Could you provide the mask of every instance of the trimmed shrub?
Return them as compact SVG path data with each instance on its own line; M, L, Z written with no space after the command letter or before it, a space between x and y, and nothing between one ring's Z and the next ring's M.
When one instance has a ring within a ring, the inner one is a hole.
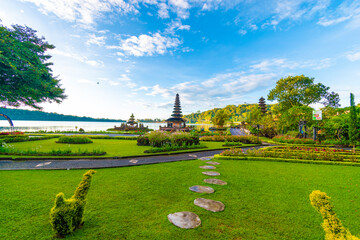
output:
M143 136L139 136L137 139L137 145L142 146L150 146L154 147L159 148L166 146L173 146L171 147L180 146L188 146L201 144L198 136L197 135L185 132L174 132L172 133L160 131L154 131L152 132L147 134Z
M226 136L221 135L223 136L205 136L200 138L201 141L208 141L223 142L227 141L228 142L240 142L246 144L261 144L261 140L257 137L253 136L238 136L234 135Z
M318 190L315 190L309 195L311 204L316 210L318 212L322 215L324 222L321 224L325 232L325 240L360 240L356 236L351 235L350 231L343 226L340 220L337 216L330 201L330 197L327 196L327 194Z
M59 193L56 197L54 206L50 212L50 223L53 229L56 233L57 237L63 237L68 234L72 232L83 225L83 215L85 207L86 201L86 196L89 190L91 182L92 175L95 174L95 170L88 170L83 176L83 178L79 185L75 191L74 195L69 199L65 199L63 192Z
M149 140L150 146L155 147L161 147L171 143L170 140L170 136L169 138L170 133L162 131L154 131L146 135L147 136Z
M150 142L148 136L140 136L138 137L137 138L137 145L140 146L150 146Z
M76 144L82 144L93 143L91 139L85 136L61 136L57 142L57 143L61 143Z

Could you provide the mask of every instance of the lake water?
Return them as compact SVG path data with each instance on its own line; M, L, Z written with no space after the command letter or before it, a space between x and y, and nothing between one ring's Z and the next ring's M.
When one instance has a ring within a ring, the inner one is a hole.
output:
M82 128L86 131L104 131L115 126L119 126L122 124L119 122L88 122L66 121L18 121L14 120L13 123L16 131L37 131L41 130L52 131L75 131L77 126L77 129ZM11 129L7 120L0 120L0 132L4 132L12 130ZM142 123L151 129L158 130L160 126L166 126L166 123ZM208 124L192 124L197 130L202 128L207 129L212 125Z

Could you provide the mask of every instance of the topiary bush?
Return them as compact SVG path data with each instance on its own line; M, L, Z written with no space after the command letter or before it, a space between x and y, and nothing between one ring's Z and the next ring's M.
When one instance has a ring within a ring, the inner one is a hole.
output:
M148 136L140 136L138 137L137 138L137 145L140 146L150 146L150 142Z
M57 143L61 143L76 144L84 144L93 143L93 142L89 137L85 136L62 136L58 139Z
M56 233L57 237L63 237L68 234L72 232L83 225L83 215L85 207L86 201L86 196L89 190L91 182L92 176L96 172L93 170L88 170L83 176L83 178L79 185L75 191L74 195L69 199L65 199L62 192L58 194L55 199L55 203L53 207L50 212L50 223L53 229Z
M344 227L333 209L333 207L329 200L330 198L325 193L318 190L315 190L309 195L311 204L322 216L324 221L322 224L322 226L325 232L325 240L360 240L356 236L351 235L350 231Z

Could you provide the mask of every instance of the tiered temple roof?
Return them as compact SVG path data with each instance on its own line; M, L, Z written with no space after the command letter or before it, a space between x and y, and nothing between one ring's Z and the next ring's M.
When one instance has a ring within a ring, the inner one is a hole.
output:
M132 125L130 126L135 125L137 124L135 120L134 114L132 114L127 122L127 124Z
M266 114L267 110L267 106L266 105L265 100L262 96L259 100L259 106L261 110L262 113L265 114Z
M181 105L180 104L179 94L176 94L175 102L173 110L173 115L172 113L171 118L167 119L166 122L187 122L182 117Z

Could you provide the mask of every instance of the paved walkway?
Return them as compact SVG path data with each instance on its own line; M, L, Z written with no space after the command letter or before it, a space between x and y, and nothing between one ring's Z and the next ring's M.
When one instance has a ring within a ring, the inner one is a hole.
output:
M166 162L171 162L187 160L192 160L204 157L212 156L219 153L223 150L215 150L213 151L196 152L188 153L184 153L172 155L152 156L137 157L133 158L113 159L108 159L94 160L90 159L72 160L52 160L52 159L15 161L11 160L0 160L0 170L14 170L37 169L74 169L103 168L107 168L129 166L148 164L152 164ZM259 146L257 147L251 147L243 148L245 151L249 149L258 149L264 146Z
M239 128L230 128L230 133L233 135L244 136L248 135L245 131Z

